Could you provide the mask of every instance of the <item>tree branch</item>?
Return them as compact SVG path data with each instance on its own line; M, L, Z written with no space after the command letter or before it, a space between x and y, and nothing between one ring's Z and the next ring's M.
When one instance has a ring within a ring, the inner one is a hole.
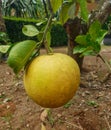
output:
M90 19L91 23L96 20L97 20L102 24L104 24L108 17L111 13L111 0L106 0L108 1L104 1L103 3L104 4L100 6L102 7L97 11L96 10L93 14L92 12Z

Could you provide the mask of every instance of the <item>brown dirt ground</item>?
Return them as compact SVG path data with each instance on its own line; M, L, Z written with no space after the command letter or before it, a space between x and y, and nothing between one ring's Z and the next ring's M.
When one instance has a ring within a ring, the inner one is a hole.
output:
M36 104L29 98L25 92L22 79L23 72L22 72L17 76L15 76L11 69L11 68L8 67L6 63L0 63L0 130L111 130L111 78L110 74L109 76L104 82L104 78L108 73L109 72L106 66L100 59L93 56L87 56L89 57L85 57L83 67L84 68L82 73L81 74L81 83L79 88L76 94L70 102L64 106L56 109L51 109L47 114L44 109ZM111 55L111 47L104 47L101 53L108 59L110 59ZM67 50L65 46L60 48L55 48L54 50L55 52L59 52L66 53ZM42 53L44 53L44 50L42 50ZM43 126L41 123L44 122Z

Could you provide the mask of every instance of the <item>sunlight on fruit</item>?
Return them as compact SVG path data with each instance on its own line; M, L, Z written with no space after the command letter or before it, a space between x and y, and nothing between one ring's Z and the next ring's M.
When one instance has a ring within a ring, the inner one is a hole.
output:
M33 100L42 107L53 108L59 107L67 103L74 95L79 86L80 80L80 71L78 66L75 60L74 60L70 57L67 55L59 53L55 53L51 55L44 55L36 57L27 67L25 71L24 78L24 83L25 89L30 98Z

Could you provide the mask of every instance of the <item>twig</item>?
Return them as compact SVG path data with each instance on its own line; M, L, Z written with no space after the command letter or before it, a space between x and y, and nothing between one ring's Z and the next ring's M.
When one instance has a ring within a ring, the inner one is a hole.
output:
M104 116L104 118L109 129L110 130L111 130L111 127L106 116Z
M51 24L53 16L53 11L51 5L50 0L47 0L47 2L50 12L50 16L48 20L47 24L44 31L42 39L39 43L38 48L37 46L37 51L34 55L34 56L38 53L39 53L41 46L44 45L47 52L47 53L52 52L50 48L49 48L47 44L46 37L49 27Z
M109 73L105 75L102 81L101 82L103 83L108 79L111 74L111 67L107 60L101 55L99 54L96 56L99 57L106 65L109 70Z
M51 25L52 20L53 16L53 14L51 14L49 18L48 22L44 31L43 38L42 37L42 42L43 44L46 39L46 35L50 25Z
M109 70L111 74L111 67L108 62L102 55L98 54L97 57L98 57L106 64L108 69L109 69Z
M53 16L53 12L50 1L51 0L47 0L48 7L50 12L50 16L48 22L44 31L43 38L42 37L42 41L43 43L46 39L46 35L50 25L51 25L52 20Z
M53 16L53 10L51 5L50 0L47 0L48 7L50 12L50 16L48 20L48 22L44 31L44 32L41 43L44 44L45 47L48 53L49 52L51 51L48 47L46 40L46 36L50 25L51 25Z
M111 73L107 73L104 77L102 81L102 83L106 82L109 78L111 74Z

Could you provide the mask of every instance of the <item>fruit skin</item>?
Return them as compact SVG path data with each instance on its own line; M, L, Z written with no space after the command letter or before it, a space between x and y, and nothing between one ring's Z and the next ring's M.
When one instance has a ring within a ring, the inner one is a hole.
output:
M43 107L50 108L55 108L60 107L68 102L74 95L76 91L79 86L80 80L80 71L78 65L74 59L73 59L69 56L65 54L57 53L55 53L51 55L44 55L36 57L28 66L25 71L24 78L24 83L25 89L30 98L36 102L38 104Z

